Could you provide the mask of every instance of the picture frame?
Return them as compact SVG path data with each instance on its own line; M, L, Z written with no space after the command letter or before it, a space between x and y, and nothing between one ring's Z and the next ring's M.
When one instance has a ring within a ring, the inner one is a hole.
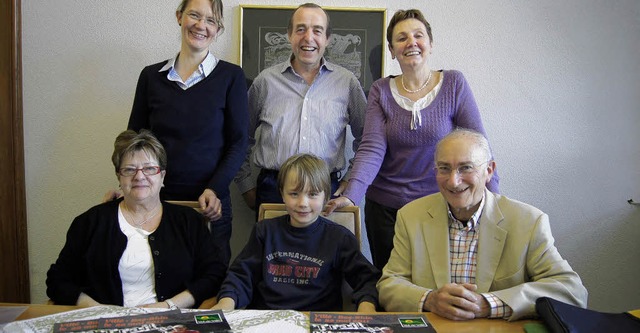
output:
M373 82L381 77L384 69L386 14L386 8L322 7L329 15L332 28L332 32L325 53L325 60L337 64L351 71L359 80L366 93ZM287 34L287 26L291 16L297 6L240 5L240 36L239 59L248 81L252 81L263 69L288 60L291 55L291 48Z

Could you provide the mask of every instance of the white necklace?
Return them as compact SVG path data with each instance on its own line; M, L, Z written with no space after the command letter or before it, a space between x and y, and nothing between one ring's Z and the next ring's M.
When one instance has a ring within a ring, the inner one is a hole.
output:
M139 227L145 224L158 214L159 210L161 209L156 209L160 205L156 205L156 207L154 207L153 214L145 219L139 222L135 222L135 220L132 213L124 202L122 202L124 209L127 213L131 219L135 227Z
M416 93L424 89L428 84L432 76L432 72L430 69L429 74L429 75L425 83L419 88L415 90L410 90L405 86L404 79L404 75L401 76L401 83L404 90L409 93Z

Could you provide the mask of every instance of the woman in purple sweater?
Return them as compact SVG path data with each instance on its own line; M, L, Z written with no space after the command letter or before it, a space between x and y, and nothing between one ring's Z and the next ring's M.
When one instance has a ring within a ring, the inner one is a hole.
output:
M410 201L439 191L435 179L433 156L436 143L448 133L457 127L469 128L485 134L480 115L472 93L462 73L454 70L432 71L427 62L432 50L432 37L430 25L419 10L399 10L392 18L387 30L387 39L392 58L397 59L402 71L402 75L383 78L373 84L369 93L363 136L357 153L348 185L340 197L329 202L329 212L336 208L360 203L366 191L365 220L367 233L375 266L382 270L392 250L396 211ZM487 186L492 192L498 192L498 178L496 174Z

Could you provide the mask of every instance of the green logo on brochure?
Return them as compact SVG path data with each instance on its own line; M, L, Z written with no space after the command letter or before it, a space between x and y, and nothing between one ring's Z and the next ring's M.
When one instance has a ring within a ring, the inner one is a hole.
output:
M208 315L198 315L194 316L196 324L212 323L215 323L224 322L219 314L210 314Z
M400 323L403 328L422 327L428 327L428 326L422 317L412 317L410 318L400 318L398 319Z

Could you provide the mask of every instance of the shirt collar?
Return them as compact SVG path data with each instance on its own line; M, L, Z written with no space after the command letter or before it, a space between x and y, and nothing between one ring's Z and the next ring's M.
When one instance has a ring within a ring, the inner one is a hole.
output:
M283 73L287 71L289 71L292 73L296 73L294 69L291 64L294 58L293 54L290 55L289 61L283 62L281 65L280 72ZM335 65L326 61L326 60L324 57L321 58L319 74L327 70L330 71L334 71L335 67Z
M205 77L209 75L213 70L216 66L219 61L215 56L208 51L207 55L203 61L202 61L198 67L199 71L205 75ZM158 71L161 72L169 70L175 67L175 62L179 56L179 52L176 56L168 60L166 64Z
M470 230L474 230L479 224L479 222L485 202L485 195L484 192L479 206L477 210L476 211L466 223L466 227ZM449 218L449 222L450 226L453 223L458 222L462 224L464 227L465 223L456 219L452 213L448 204L447 205L447 209Z

